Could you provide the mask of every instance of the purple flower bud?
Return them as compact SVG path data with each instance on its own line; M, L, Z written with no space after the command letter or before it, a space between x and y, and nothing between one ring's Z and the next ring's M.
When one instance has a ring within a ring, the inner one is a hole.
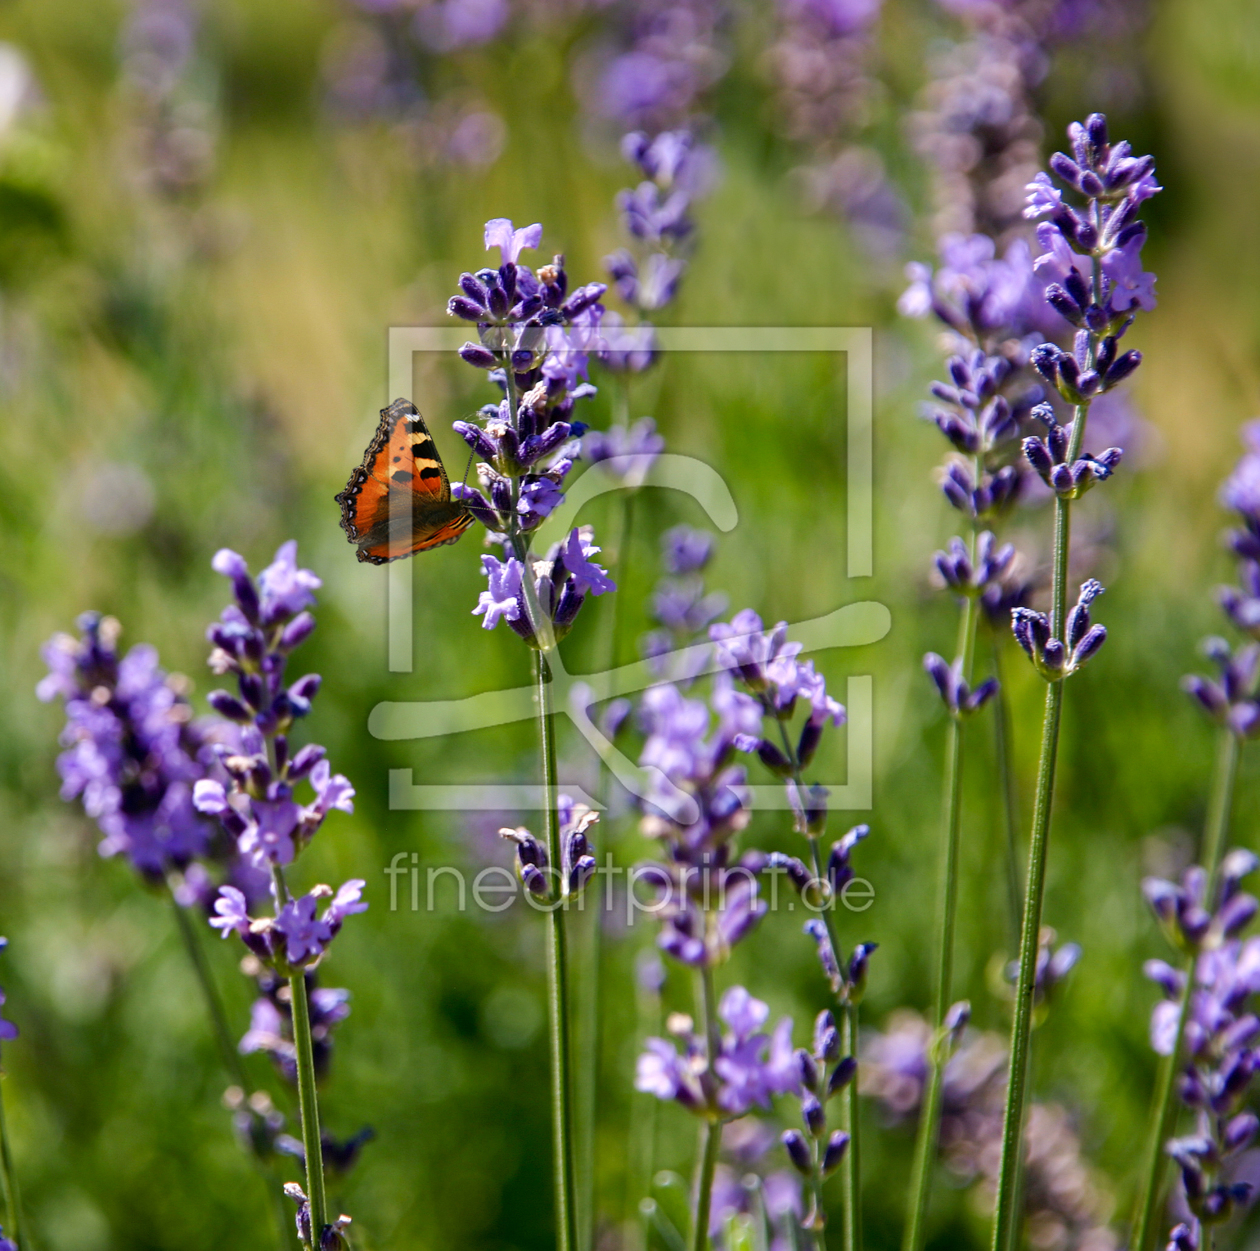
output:
M253 718L254 713L239 700L226 691L222 690L213 690L207 696L207 702L218 714L229 720L242 724L249 723Z
M287 693L289 701L297 715L306 715L310 710L311 702L319 690L322 680L321 676L317 674L306 674L290 686Z
M802 861L779 852L774 852L768 857L767 864L768 868L784 871L792 884L798 892L804 890L813 880L810 872Z
M498 454L498 447L488 434L477 424L464 421L457 421L452 423L452 427L475 452L488 462L494 461Z
M487 370L495 368L498 362L494 354L484 347L467 341L459 350L458 354L465 362L476 368Z
M1024 454L1030 465L1046 483L1050 486L1050 475L1055 467L1053 458L1049 449L1041 438L1032 435L1024 440L1022 446Z
M1215 918L1215 927L1226 937L1232 937L1239 933L1255 916L1260 906L1254 897L1244 892L1235 895L1224 905Z
M298 751L289 764L288 773L289 778L293 780L299 780L307 776L318 762L326 756L326 748L316 744L309 744L304 746Z
M246 704L255 709L261 708L264 702L265 697L263 684L260 676L254 673L243 673L238 680L238 685L242 699Z
M1096 625L1091 627L1072 654L1072 668L1080 668L1097 653L1105 642L1107 637L1106 626ZM1047 647L1047 663L1049 649Z
M809 1177L813 1172L813 1163L809 1146L803 1134L799 1131L792 1129L784 1132L781 1136L781 1141L793 1166L804 1176Z
M825 724L816 724L811 717L803 725L797 748L797 761L802 768L809 765L814 757L822 737Z
M584 855L575 862L570 872L568 887L570 895L579 894L596 870L596 861L592 855Z
M447 307L448 315L456 317L473 322L487 321L487 307L461 295L450 297Z
M779 748L772 742L766 739L760 739L757 744L756 751L759 758L766 767L780 776L791 776L793 769L793 765Z
M314 630L316 624L314 616L307 611L303 611L284 627L279 642L279 649L286 653L291 652L308 638Z
M816 1089L819 1079L819 1073L817 1064L810 1052L803 1048L798 1048L795 1054L800 1070L800 1077L802 1085L808 1090Z
M833 1014L829 1010L825 1010L816 1017L813 1038L813 1054L820 1062L827 1063L833 1062L839 1057L840 1045L839 1035Z
M805 1091L802 1095L802 1117L807 1130L815 1138L821 1137L826 1131L826 1116L822 1104L811 1092Z
M849 998L851 1002L858 1003L864 994L869 958L879 945L875 943L861 943L856 946L850 959L847 975Z
M827 1093L829 1097L836 1094L853 1080L857 1073L858 1063L857 1059L851 1055L840 1060L833 1071L828 1082Z
M823 1155L822 1166L822 1176L828 1176L838 1168L843 1159L850 1140L849 1135L843 1131L835 1131L829 1139Z
M1120 355L1107 370L1105 376L1105 384L1107 389L1112 388L1135 371L1141 363L1142 355L1140 351L1130 350Z
M1223 1145L1228 1152L1238 1151L1247 1146L1260 1128L1260 1118L1249 1112L1244 1112L1230 1120L1225 1127L1223 1138Z

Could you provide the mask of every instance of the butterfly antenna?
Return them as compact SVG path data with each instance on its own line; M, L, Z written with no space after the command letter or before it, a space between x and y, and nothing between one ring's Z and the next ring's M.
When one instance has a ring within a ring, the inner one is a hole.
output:
M471 470L475 453L471 448L470 451L465 471L462 482L462 484L466 489L467 483L467 479Z

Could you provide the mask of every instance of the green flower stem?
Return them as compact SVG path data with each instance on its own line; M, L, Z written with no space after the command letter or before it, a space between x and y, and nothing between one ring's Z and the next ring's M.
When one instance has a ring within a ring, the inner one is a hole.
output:
M1037 956L1044 900L1045 874L1063 698L1063 678L1048 683L1029 852L1020 941L1019 966L1010 1045L1010 1065L1004 1114L1003 1137L995 1206L992 1251L1005 1251L1014 1243L1019 1222L1021 1159ZM1063 641L1065 634L1072 500L1055 497L1052 580L1051 636ZM1086 400L1076 406L1065 461L1070 465L1080 457L1091 403ZM1099 335L1091 333L1084 369L1092 369L1096 359ZM1094 290L1102 290L1101 261L1095 256L1092 263ZM1098 206L1094 210L1101 230Z
M251 1085L240 1053L233 1043L225 1012L202 945L193 929L185 908L176 901L172 891L170 897L177 928L201 990L222 1063L230 1078L248 1095Z
M703 1151L699 1167L696 1202L692 1235L692 1251L707 1251L709 1244L708 1231L711 1203L712 1187L722 1132L722 1122L716 1118L705 1122Z
M1018 1182L1024 1111L1027 1095L1027 1078L1037 954L1044 898L1045 870L1063 695L1063 680L1048 683L1028 868L1026 899L1021 930L1019 968L1012 1028L1010 1070L1004 1116L1003 1139L992 1247L996 1251L1007 1251L1013 1240L1019 1205Z
M937 926L937 964L933 1016L933 1035L929 1048L930 1075L921 1106L912 1170L910 1214L903 1239L903 1251L920 1251L924 1243L938 1133L945 1057L939 1038L953 995L953 974L961 834L961 807L964 748L964 726L961 714L952 714L947 733L943 809L944 813ZM961 604L959 654L962 660L962 677L970 679L976 635L977 603L970 596Z
M548 913L547 966L557 1237L557 1251L578 1251L577 1231L574 1105L570 1025L571 1014L565 908L562 899L556 901ZM557 804L556 759L554 713L551 704L551 672L543 652L533 652L541 742L547 852L552 866L558 872L562 863Z
M1180 1003L1177 1031L1171 1053L1161 1058L1153 1100L1142 1174L1142 1185L1135 1216L1131 1251L1146 1251L1155 1232L1167 1162L1163 1144L1172 1136L1176 1120L1177 1106L1174 1091L1178 1060L1193 987L1194 959L1192 955L1184 964L1185 986ZM1216 766L1207 814L1200 860L1208 875L1207 898L1211 899L1231 813L1241 741L1229 728L1221 728Z
M318 1251L323 1229L328 1222L312 1039L304 971L300 970L289 977L290 1003L298 1081L299 1103L307 1182L306 1193L309 1206L312 1251ZM277 865L272 865L272 875L277 911L291 898L282 869Z
M302 1133L306 1163L307 1185L313 1246L317 1248L328 1218L324 1183L321 1140L311 1034L305 978L301 971L289 977L295 1050L297 1064Z
M179 904L171 890L170 897L177 928L200 988L224 1069L244 1094L249 1095L252 1084L239 1051L233 1043L225 1012L202 943L197 937L184 907ZM283 1200L282 1183L273 1161L265 1159L255 1152L254 1158L267 1189L270 1203L276 1220L280 1246L286 1250L292 1246L292 1220Z
M14 1168L3 1103L2 1091L0 1091L0 1181L2 1181L7 1210L7 1236L19 1247L19 1251L29 1251L29 1242L23 1240L25 1226L19 1189ZM0 1071L0 1079L5 1075Z
M597 904L585 926L583 957L579 965L581 978L578 1021L577 1088L579 1187L579 1226L584 1246L590 1246L593 1238L595 1153L595 1109L601 1069L600 1024L602 926ZM619 531L613 553L612 581L621 588L628 564L628 549L632 530L636 490L629 490L622 493ZM605 669L610 671L617 666L622 625L622 595L613 595ZM601 759L599 764L605 809L609 809L614 777ZM632 1227L639 1228L640 1222L635 1220Z
M1009 929L1012 945L1017 945L1022 911L1022 899L1019 881L1020 861L1018 846L1019 807L1016 777L1013 765L1013 751L1009 699L1002 670L1002 641L995 630L991 631L993 673L1000 686L994 700L995 764L1002 786Z
M860 1251L862 1236L858 1083L856 1072L842 1095L842 1128L851 1136L842 1171L843 1214L841 1230L844 1251ZM836 989L842 1053L856 1057L858 1048L858 1007L844 996L844 987ZM839 964L841 949L834 923L834 897L828 897L822 914L829 941ZM817 835L803 829L809 845L813 873L816 880L824 881L821 851ZM799 795L804 793L798 765L795 775ZM814 1234L814 1242L821 1247L822 1235L820 1231Z
M844 1202L842 1221L842 1244L846 1251L860 1251L863 1239L862 1228L858 1082L855 1074L842 1093L841 1126L850 1137L842 1172L842 1190ZM840 1017L841 1047L842 1053L856 1057L858 1049L858 1019L859 1009L857 1003L846 1003L841 1010ZM818 1235L819 1246L824 1245L821 1230Z
M1037 957L1044 900L1045 874L1063 698L1064 678L1047 685L1020 941L1019 968L1010 1046L1010 1068L1004 1114L1003 1139L993 1230L992 1251L1006 1251L1014 1239L1020 1205L1018 1191ZM1070 540L1071 500L1055 498L1055 515L1051 635L1062 639L1066 617L1066 589ZM1078 406L1067 459L1070 464L1078 456L1089 406Z
M712 1111L703 1128L703 1148L698 1166L692 1232L692 1251L706 1251L709 1245L708 1228L710 1215L712 1187L722 1132L722 1122L717 1113ZM714 1064L720 1050L720 1041L714 973L710 964L706 963L699 969L700 1001L707 1052L707 1071L712 1077ZM706 929L712 924L711 914L706 920Z

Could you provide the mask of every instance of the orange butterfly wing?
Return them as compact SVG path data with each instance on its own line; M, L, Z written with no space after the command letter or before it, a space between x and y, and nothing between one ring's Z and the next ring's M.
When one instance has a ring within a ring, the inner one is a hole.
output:
M359 468L354 470L345 489L334 498L341 505L341 526L357 549L358 560L378 565L455 541L473 522L472 514L451 497L449 481L434 442L418 410L407 400L399 399L381 413L381 421Z

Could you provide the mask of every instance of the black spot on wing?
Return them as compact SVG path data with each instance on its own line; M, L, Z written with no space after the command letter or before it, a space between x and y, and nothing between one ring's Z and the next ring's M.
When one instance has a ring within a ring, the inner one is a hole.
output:
M441 470L434 467L426 467L421 470L419 475L421 480L425 481L441 477Z
M427 435L427 431L422 421L415 419L411 419L406 422L404 427L407 433L415 435Z
M437 449L431 438L427 437L412 443L411 450L413 455L421 458L438 459Z
M391 480L403 484L410 483L413 479L413 474L409 472L401 470L397 470L391 474Z

